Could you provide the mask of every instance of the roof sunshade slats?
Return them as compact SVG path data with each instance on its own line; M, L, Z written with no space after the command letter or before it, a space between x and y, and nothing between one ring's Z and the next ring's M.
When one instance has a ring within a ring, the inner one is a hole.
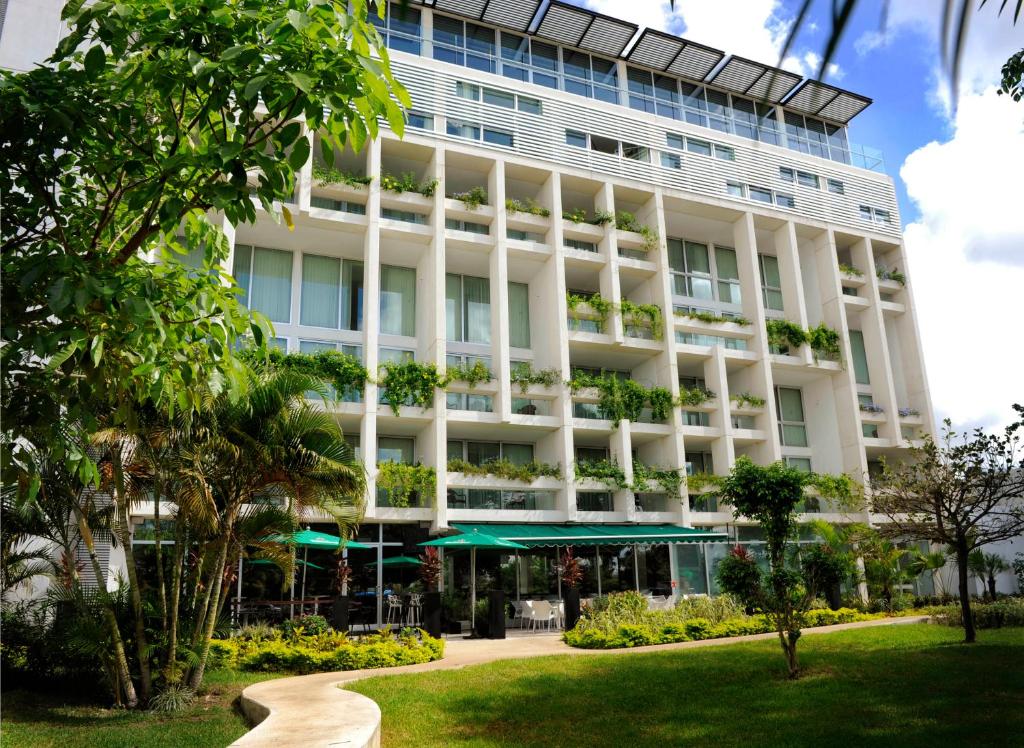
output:
M521 32L527 31L541 3L540 0L434 0L435 9L446 13L450 13Z
M626 57L628 61L665 72L669 72L696 81L702 81L725 56L724 52L677 37L650 29L645 29L634 46Z
M871 99L816 81L806 79L785 102L784 106L791 110L845 124L871 103Z
M619 56L638 30L638 25L594 13L585 9L553 0L545 12L535 32L536 36L552 41L614 58Z
M708 82L716 86L738 94L775 104L779 102L800 83L801 76L790 72L768 66L743 58L732 56L726 63Z

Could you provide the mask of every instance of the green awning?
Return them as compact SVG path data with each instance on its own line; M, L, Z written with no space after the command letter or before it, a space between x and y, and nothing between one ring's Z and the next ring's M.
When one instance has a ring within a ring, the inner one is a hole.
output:
M639 525L635 524L516 524L462 523L452 523L453 528L463 533L479 532L518 543L528 547L617 545L674 543L721 542L729 540L727 534L668 524Z

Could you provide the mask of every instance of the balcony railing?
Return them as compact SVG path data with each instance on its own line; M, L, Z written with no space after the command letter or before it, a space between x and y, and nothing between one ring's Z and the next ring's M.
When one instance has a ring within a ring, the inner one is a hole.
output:
M522 511L555 509L555 493L550 491L474 489L454 488L447 491L447 508L452 509L497 510L518 510Z

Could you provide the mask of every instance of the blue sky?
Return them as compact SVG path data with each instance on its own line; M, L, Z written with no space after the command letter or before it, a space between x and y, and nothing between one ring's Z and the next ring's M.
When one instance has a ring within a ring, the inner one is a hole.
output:
M874 99L874 103L850 124L851 141L880 149L898 193L911 282L936 419L950 418L955 426L995 428L1010 422L1012 402L1024 402L1024 347L1006 334L1024 319L1024 223L1020 218L1024 197L1019 175L1024 173L1024 105L995 94L1003 62L1024 45L1024 19L1015 28L1008 15L997 17L998 1L972 13L955 108L940 60L939 29L942 0L890 0L884 34L880 25L883 0L860 0L825 81ZM677 0L672 8L667 0L570 0L576 4L648 27L662 29L735 54L770 64L778 63L780 50L801 0ZM782 67L810 76L815 76L829 28L832 0L818 0Z

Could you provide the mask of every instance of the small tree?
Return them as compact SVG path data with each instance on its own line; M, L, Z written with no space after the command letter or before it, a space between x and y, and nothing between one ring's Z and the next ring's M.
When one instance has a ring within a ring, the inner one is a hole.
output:
M1009 565L1000 555L993 553L986 553L979 548L969 554L968 564L972 573L980 579L987 588L988 595L993 602L996 598L996 578L999 573L1010 569Z
M420 556L421 565L419 569L420 578L423 582L425 587L428 592L435 591L442 572L442 563L438 549L434 547L427 547L425 553Z
M580 583L583 577L583 573L578 560L575 556L572 548L570 545L562 555L562 562L561 575L562 583L571 589L575 589Z
M889 520L878 528L887 536L948 545L955 554L958 572L958 585L966 643L975 642L976 634L970 607L969 558L971 551L991 543L1009 539L1024 533L1024 466L1019 433L1024 423L1024 406L1013 405L1019 419L1000 434L989 434L977 429L968 434L954 432L947 418L940 442L928 438L922 447L914 449L909 460L898 464L883 463L882 474L872 479L871 501L873 511L885 515Z
M849 498L852 492L852 481L846 476L830 476L804 472L780 462L760 467L746 457L739 457L730 474L721 481L721 495L734 509L735 516L757 520L764 532L770 569L757 594L759 605L774 623L785 656L791 678L798 676L797 642L800 636L804 615L816 591L808 588L802 583L800 574L786 565L787 550L797 531L797 519L808 489L813 489L826 498Z
M744 547L738 544L730 550L729 554L720 561L716 569L715 576L721 591L734 595L746 606L748 613L752 611L753 606L758 603L762 580L761 571L753 555Z

